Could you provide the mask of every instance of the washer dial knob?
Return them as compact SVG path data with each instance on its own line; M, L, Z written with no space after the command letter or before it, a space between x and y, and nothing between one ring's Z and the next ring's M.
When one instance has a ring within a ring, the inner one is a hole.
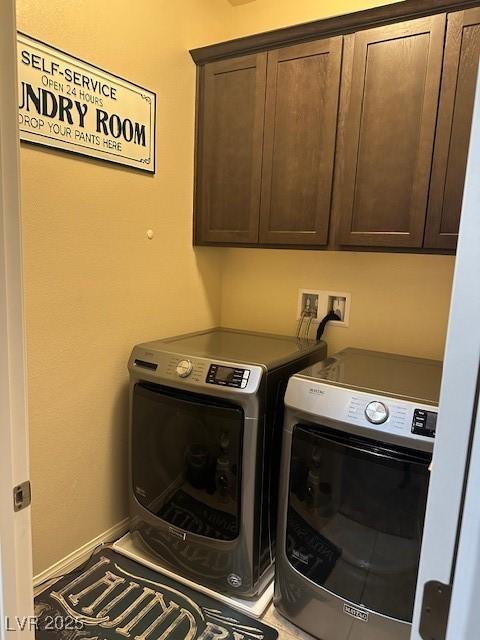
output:
M389 416L389 412L387 407L382 402L374 401L368 404L365 410L365 413L367 420L373 424L381 424L385 422Z
M191 373L193 369L193 366L191 361L187 359L182 359L184 360L179 361L176 366L176 372L179 377L184 378L188 377Z

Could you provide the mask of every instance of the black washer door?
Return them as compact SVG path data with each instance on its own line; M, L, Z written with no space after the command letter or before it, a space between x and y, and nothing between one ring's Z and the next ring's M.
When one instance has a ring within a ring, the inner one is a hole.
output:
M379 613L404 621L411 621L412 617L428 487L431 455L398 448L328 430L298 426L294 429L290 475L286 552L290 563L302 574L340 597Z
M218 540L233 540L238 536L240 525L240 503L241 463L244 416L242 410L238 407L193 394L189 394L145 383L138 383L134 386L132 424L132 470L134 494L141 505L157 516L178 529Z

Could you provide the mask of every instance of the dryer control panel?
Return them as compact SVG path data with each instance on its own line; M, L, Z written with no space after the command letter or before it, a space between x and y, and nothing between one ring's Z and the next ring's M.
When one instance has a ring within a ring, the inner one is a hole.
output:
M435 437L437 418L437 413L433 411L429 411L421 409L415 409L412 424L412 433L423 436L433 438Z
M420 407L411 402L382 397L374 398L362 393L357 393L349 398L346 419L355 424L363 424L379 429L383 432L398 433L406 436L410 433L412 438L418 436L431 439L435 437L437 410L430 410L426 407Z

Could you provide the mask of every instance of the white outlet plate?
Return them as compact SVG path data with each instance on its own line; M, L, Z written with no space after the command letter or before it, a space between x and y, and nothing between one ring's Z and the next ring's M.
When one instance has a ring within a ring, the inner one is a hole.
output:
M309 289L299 289L298 293L297 310L297 320L301 319L303 314L307 317L311 317L313 322L319 323L322 317L321 314L325 307L322 298L322 291Z
M349 325L350 310L351 304L351 294L347 292L329 291L322 291L322 293L324 304L323 308L326 314L335 307L335 300L340 299L341 302L340 307L342 311L343 318L342 321L330 321L329 325L341 327L348 327Z
M305 317L312 317L312 323L318 324L332 308L334 301L339 298L343 302L339 305L343 310L343 317L342 321L330 321L329 325L341 327L348 327L349 323L351 300L351 294L347 292L330 291L307 289L298 289L297 312L297 320L300 321L303 312Z

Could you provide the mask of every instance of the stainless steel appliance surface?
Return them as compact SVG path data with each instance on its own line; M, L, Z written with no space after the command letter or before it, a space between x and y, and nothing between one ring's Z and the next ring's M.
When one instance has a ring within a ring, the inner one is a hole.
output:
M130 380L130 528L135 538L156 555L165 567L217 591L241 597L256 597L272 579L275 548L276 515L283 418L283 398L289 376L327 356L325 343L273 335L217 328L206 331L140 344L133 349L129 362Z
M279 504L274 604L278 610L293 623L321 640L408 640L410 633L435 431L442 370L442 362L358 349L346 349L292 376L286 391Z

